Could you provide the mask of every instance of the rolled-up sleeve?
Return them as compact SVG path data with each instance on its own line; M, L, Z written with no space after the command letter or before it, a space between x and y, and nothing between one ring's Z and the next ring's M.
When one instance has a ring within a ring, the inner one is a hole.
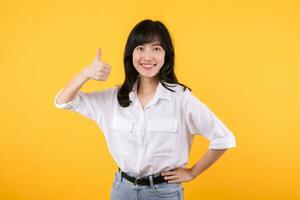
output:
M56 108L65 109L71 109L75 107L79 104L79 94L71 101L70 101L66 103L57 103L57 99L60 94L61 94L64 89L64 88L62 89L55 95L54 104ZM80 91L79 92L80 94Z
M71 110L77 112L86 117L100 123L105 115L105 113L108 109L108 102L110 101L109 98L112 98L111 90L107 89L100 91L87 92L79 91L73 100L66 103L60 103L60 105L57 101L58 96L60 95L63 90L62 88L55 96L54 100L54 104L56 108L63 109Z
M209 149L224 149L236 147L236 138L226 125L211 111L207 105L197 98L187 89L185 94L184 101L185 118L188 132L192 134L198 134L204 137L209 140Z

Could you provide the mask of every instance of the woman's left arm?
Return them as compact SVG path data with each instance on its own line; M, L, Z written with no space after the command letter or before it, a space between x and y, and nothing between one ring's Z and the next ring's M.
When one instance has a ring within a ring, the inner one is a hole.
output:
M195 178L203 172L208 168L221 157L221 155L228 149L208 149L203 157L191 168L191 172Z
M168 180L168 183L188 182L194 179L202 173L207 169L220 158L220 156L228 149L208 149L202 158L191 168L177 168L173 170L169 171L161 172L162 176L164 176L165 180Z
M183 102L184 114L184 118L187 125L187 133L194 135L200 135L209 140L209 144L208 149L201 159L191 168L176 168L170 171L165 171L161 173L164 178L170 183L182 182L186 182L190 181L194 179L202 173L208 168L215 162L219 159L219 158L227 149L236 147L236 142L235 137L229 128L212 112L208 106L190 92L190 90L186 90Z

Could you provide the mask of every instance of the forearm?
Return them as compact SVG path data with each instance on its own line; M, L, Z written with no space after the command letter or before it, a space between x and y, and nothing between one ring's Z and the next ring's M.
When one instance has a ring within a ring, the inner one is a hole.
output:
M77 74L75 78L68 82L68 83L64 88L63 90L57 98L56 100L58 104L62 103L66 103L74 99L79 91L80 89L88 79L82 73Z
M202 173L207 169L215 162L219 159L219 157L228 149L208 149L204 155L191 169L191 171L193 175L195 178L200 174Z

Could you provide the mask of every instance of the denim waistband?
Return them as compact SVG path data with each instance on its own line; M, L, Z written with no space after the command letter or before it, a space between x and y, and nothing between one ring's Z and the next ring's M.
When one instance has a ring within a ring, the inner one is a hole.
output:
M154 177L159 176L161 173L162 172L158 172L153 174L148 175L138 176L132 173L130 173L124 172L127 174L133 177L138 178L147 178L151 175ZM118 171L120 171L121 170L118 166Z

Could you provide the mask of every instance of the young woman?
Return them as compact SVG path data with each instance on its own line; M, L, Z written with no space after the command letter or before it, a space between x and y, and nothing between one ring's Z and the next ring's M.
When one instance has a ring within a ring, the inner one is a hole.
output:
M91 79L99 81L106 81L112 68L101 60L101 52L99 48L96 59L56 94L54 102L56 107L75 111L95 121L101 129L105 137L109 151L118 166L112 186L111 195L111 200L129 200L133 199L154 200L166 199L170 200L183 199L183 188L181 183L191 181L213 164L228 148L236 147L236 141L234 135L208 107L191 93L191 89L178 82L174 72L174 51L170 35L165 25L159 21L143 20L132 29L127 40L124 55L125 79L122 85L99 91L89 92L79 91L84 83ZM208 149L204 156L190 168L185 168L188 161L190 149L195 135L201 135L210 141Z

